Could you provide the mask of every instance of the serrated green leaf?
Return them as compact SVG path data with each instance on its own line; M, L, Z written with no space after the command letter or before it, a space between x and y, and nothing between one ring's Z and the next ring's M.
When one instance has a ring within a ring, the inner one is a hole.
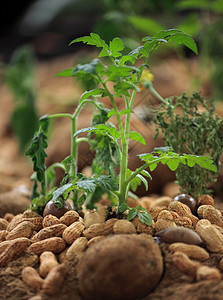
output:
M115 38L110 42L109 47L109 51L110 51L112 56L116 58L117 57L121 56L122 54L119 52L122 51L124 49L124 45L122 40L119 38L117 37Z
M179 164L179 161L178 160L170 159L172 160L167 160L167 162L166 163L170 170L174 171L178 168Z
M154 153L160 154L164 153L169 152L174 150L170 147L166 146L167 147L155 147L153 151L151 152Z
M129 132L129 138L136 141L142 143L140 144L146 145L145 139L143 137L140 133L133 131L131 132Z
M93 179L89 178L85 178L85 179L77 181L76 184L78 187L90 193L93 193L95 191L96 185L95 181Z
M70 45L77 42L81 42L85 43L89 45L93 45L97 47L101 47L103 48L99 55L99 57L102 57L109 56L108 47L108 46L103 39L101 39L99 35L95 33L90 33L90 36L86 36L78 38L74 39L76 40L71 41L69 45Z
M146 212L138 212L138 216L140 220L142 223L147 225L150 226L153 224L153 220L151 215Z
M59 198L64 199L64 203L66 199L65 200L63 196L65 192L73 186L73 183L68 183L58 188L53 192L53 196L52 200L55 204L55 201Z
M96 184L101 187L105 189L105 190L116 191L118 190L118 185L116 184L116 180L109 175L100 175L93 177Z
M127 216L127 220L129 221L133 219L137 214L137 210L134 208L130 208Z

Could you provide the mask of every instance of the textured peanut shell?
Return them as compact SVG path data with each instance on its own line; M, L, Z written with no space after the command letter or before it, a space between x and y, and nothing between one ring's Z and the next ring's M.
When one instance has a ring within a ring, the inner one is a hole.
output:
M31 222L27 221L22 221L24 222L19 223L14 229L10 231L6 237L6 240L11 240L22 237L30 238L34 230L34 226Z
M28 266L24 268L22 272L22 280L30 287L36 290L40 290L42 288L44 281L39 275L37 271L32 267Z
M80 216L79 215L76 211L72 210L69 211L68 211L60 218L60 222L66 225L66 226L70 226L73 223L77 221L78 221Z
M0 242L3 241L5 241L6 237L8 233L6 230L0 230Z
M173 258L172 258L174 266L181 272L193 278L197 277L196 276L196 273L198 269L201 265L199 262L193 261L184 253L182 252L176 252L173 254Z
M43 219L42 224L43 228L51 226L56 224L60 224L61 222L57 217L50 214L48 215L46 215Z
M31 240L33 242L37 242L48 238L55 237L62 235L63 231L68 227L64 224L56 224L42 229L33 236Z
M66 244L64 240L62 238L58 237L52 237L32 244L32 245L29 246L28 251L36 254L39 255L44 252L46 251L50 251L56 254L60 253L61 252L66 248Z
M223 236L221 232L215 227L215 225L208 224L208 222L211 223L207 220L205 220L207 222L201 222L204 220L201 220L197 223L196 230L196 231L200 236L204 242L207 248L210 252L219 253L223 253Z
M27 238L17 238L17 239L10 241L9 245L6 248L0 255L0 267L5 266L11 261L20 256L24 253L27 247L30 243L30 240Z
M47 294L48 295L53 295L60 291L66 276L67 270L64 264L62 264L53 268L48 274L44 281L43 286L43 292Z
M184 243L174 243L169 246L169 251L174 252L182 252L188 256L189 258L201 261L204 261L208 259L209 257L209 253L204 249L196 245L192 245Z
M196 225L199 219L193 215L190 209L187 205L182 203L178 201L171 201L168 207L169 210L174 211L180 215L178 216L185 217L189 217L187 218L191 219L193 226L197 226Z
M161 218L160 219L159 218L155 224L154 223L154 228L156 232L162 231L163 230L169 227L176 227L176 225L174 221L172 220Z
M83 234L88 240L94 237L98 236L105 235L106 231L105 233L105 223L97 223L99 224L94 224L92 225L88 228L83 231ZM113 228L114 230L114 227Z
M117 223L116 221L113 227L113 230L115 234L129 234L136 233L136 231L135 227L130 221L126 220L122 219L124 220L117 220Z
M8 222L8 221L3 218L0 218L0 230L6 230L9 223Z
M47 276L51 269L58 265L58 262L56 257L54 253L49 251L44 251L40 256L40 263L39 272L41 276L45 278Z
M87 246L87 247L91 247L92 246L98 242L105 238L105 236L97 236L93 238L88 241Z
M66 258L68 259L72 259L79 256L79 254L83 253L87 247L88 241L86 237L78 237L80 238L76 239L68 249L66 253Z
M82 223L78 222L75 222L73 223L65 229L62 236L65 241L69 244L72 244L76 239L80 237L85 227Z
M104 223L104 222L101 217L99 213L95 210L93 211L87 211L84 216L84 221L85 225L87 228L94 224L103 223Z

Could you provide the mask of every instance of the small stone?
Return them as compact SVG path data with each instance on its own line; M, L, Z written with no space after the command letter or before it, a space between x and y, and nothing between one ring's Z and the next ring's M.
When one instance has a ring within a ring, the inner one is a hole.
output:
M121 234L105 238L89 248L88 248L78 266L78 273L79 287L81 294L85 300L112 300L116 299L127 300L131 300L141 298L147 295L159 282L163 272L163 259L158 245L156 244L151 236L145 234L137 235L126 235Z
M187 228L181 227L169 227L157 233L156 232L156 236L161 237L164 242L169 243L181 242L189 244L197 245L201 245L203 243L202 240L198 234L192 230Z

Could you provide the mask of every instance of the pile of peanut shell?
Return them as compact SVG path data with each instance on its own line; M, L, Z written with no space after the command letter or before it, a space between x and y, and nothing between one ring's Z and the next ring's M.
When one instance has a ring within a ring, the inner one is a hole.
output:
M57 293L64 281L67 271L67 266L66 262L72 259L81 260L86 250L105 238L118 234L137 235L141 234L153 236L157 244L164 242L169 244L169 250L172 254L173 267L197 281L206 280L221 280L223 267L223 212L215 208L213 198L207 195L203 195L197 200L196 209L193 213L188 205L166 196L154 198L146 197L136 200L128 198L128 205L132 207L142 205L151 215L153 219L152 226L144 225L137 216L129 222L124 214L123 219L111 218L106 220L106 207L99 205L97 210L85 211L82 218L75 210L69 210L59 218L50 214L43 217L31 210L27 210L15 216L9 213L5 214L4 218L0 218L0 267L5 267L12 261L28 253L34 255L39 263L39 269L26 265L22 271L22 279L29 287L50 295ZM218 268L209 267L202 263L209 259L210 253L218 253L222 255Z

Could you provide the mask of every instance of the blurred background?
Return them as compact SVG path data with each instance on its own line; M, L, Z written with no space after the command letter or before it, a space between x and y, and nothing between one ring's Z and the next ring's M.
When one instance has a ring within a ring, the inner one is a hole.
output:
M37 127L39 117L44 114L72 111L75 104L83 91L83 87L71 78L56 78L55 74L63 69L72 67L78 63L88 62L97 55L95 49L79 43L74 46L68 46L69 42L75 38L95 32L108 42L115 36L121 37L124 41L127 51L139 47L142 37L151 35L163 29L175 28L180 29L193 36L198 46L199 55L197 56L189 50L183 47L172 45L162 47L152 57L150 61L150 68L154 76L154 85L163 97L180 95L184 92L190 94L195 91L201 92L204 97L215 99L216 110L219 115L223 117L223 0L100 0L96 1L88 0L24 0L6 3L1 10L0 44L0 192L4 192L19 184L24 183L30 186L29 176L32 172L32 166L24 154ZM66 121L60 120L54 124L56 131L52 135L48 151L48 164L63 159L70 150L69 132L65 133L68 127ZM150 148L157 142L153 142L153 133L149 128L150 112L138 106L138 126L143 126L138 130L146 133L150 138L151 144ZM175 178L168 173L151 185L151 192L161 192L164 185ZM80 170L89 164L92 157L89 153L89 149L82 149L83 156L80 161ZM137 102L142 104L146 101L152 105L157 104L157 100L152 98L148 93L143 93ZM87 127L86 116L80 120L79 127Z

